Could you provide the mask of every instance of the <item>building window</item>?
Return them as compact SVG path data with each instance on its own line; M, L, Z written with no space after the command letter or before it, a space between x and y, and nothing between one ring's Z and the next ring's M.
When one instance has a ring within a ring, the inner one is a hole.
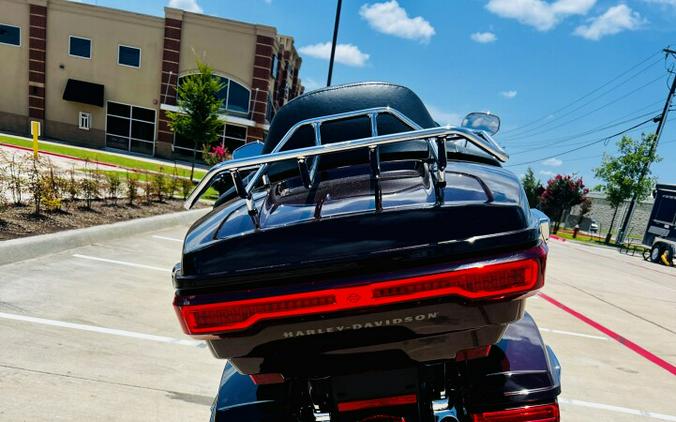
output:
M139 48L128 46L122 45L118 45L118 64L120 65L139 68L141 64L141 51Z
M21 46L21 34L20 27L6 24L0 24L0 44L4 44L16 46Z
M247 135L247 127L230 124L224 124L218 137L218 144L224 147L230 153L240 146L244 145L246 143ZM175 133L174 142L174 148L179 153L189 154L191 157L195 147L193 141L176 134ZM199 157L202 151L203 145L198 145L197 151Z
M79 129L85 130L89 130L91 126L91 114L86 112L79 112Z
M276 55L274 54L272 55L271 72L271 76L274 80L275 79L277 78L278 68L278 60Z
M86 38L79 37L73 36L69 36L69 55L76 57L91 59L91 40Z
M218 75L215 76L219 78L223 88L218 92L217 97L223 101L221 108L221 110L239 116L248 116L249 111L250 91L247 87L228 78ZM178 82L179 86L187 78L189 78L193 75L190 74L179 77Z
M155 135L155 110L136 106L108 101L107 103L106 126L106 146L109 147L142 154L150 155L154 155Z

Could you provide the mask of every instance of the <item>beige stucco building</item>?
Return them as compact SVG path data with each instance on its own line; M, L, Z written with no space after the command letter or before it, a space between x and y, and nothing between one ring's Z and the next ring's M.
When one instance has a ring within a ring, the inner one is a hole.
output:
M192 143L176 138L169 128L165 112L176 109L176 87L181 78L195 71L197 58L212 67L225 86L218 95L224 100L220 116L225 126L220 141L231 150L247 140L262 138L276 109L303 91L298 75L301 62L291 37L279 35L274 27L244 23L165 7L163 18L63 0L0 0L0 58L0 131L28 134L30 120L42 121L42 136L76 144L125 150L135 153L171 158L192 155Z

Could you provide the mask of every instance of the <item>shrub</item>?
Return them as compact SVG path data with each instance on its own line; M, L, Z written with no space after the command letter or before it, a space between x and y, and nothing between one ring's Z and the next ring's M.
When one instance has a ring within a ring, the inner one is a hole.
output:
M47 211L55 211L61 209L63 196L67 188L67 180L60 175L58 169L55 168L50 159L47 159L47 170L46 174L43 178L43 187L42 200L44 207Z
M163 167L160 167L159 172L154 173L149 183L151 184L151 189L154 195L158 202L163 202L164 200L166 188L166 177L163 171Z
M183 200L186 200L188 196L191 192L194 187L194 186L191 180L186 178L181 178L180 181L181 192Z
M136 201L138 197L139 191L139 185L138 176L134 175L127 171L126 176L126 184L128 199L128 205L133 205Z
M231 155L229 151L221 145L212 146L204 145L202 151L202 156L203 160L207 165L212 166L221 162L227 160L231 159Z
M146 204L150 204L152 203L153 193L152 186L150 182L150 175L148 172L144 172L145 178L145 182L143 186L144 202Z
M173 199L174 194L179 190L180 178L178 175L178 170L176 164L174 163L172 174L168 183L167 184L166 196Z
M79 182L76 178L76 172L75 168L71 168L68 172L68 177L65 182L66 186L65 185L65 190L68 194L69 198L72 203L75 203L81 195L81 186Z
M44 174L43 176L44 163L41 159L41 157L28 156L28 163L27 184L34 206L34 215L40 215L42 210L41 206L44 197L46 184Z
M15 205L21 205L23 202L22 194L26 186L27 181L23 172L26 170L25 164L17 158L16 154L12 154L10 159L6 159L9 189L11 194L12 200Z
M106 180L106 186L108 197L114 205L117 205L117 201L120 196L122 188L122 181L118 172L117 171L113 171L105 174Z
M100 198L100 193L101 185L99 173L94 169L93 169L86 164L84 172L85 173L84 177L80 180L80 185L82 196L85 202L85 206L87 209L91 209L91 206L94 200Z

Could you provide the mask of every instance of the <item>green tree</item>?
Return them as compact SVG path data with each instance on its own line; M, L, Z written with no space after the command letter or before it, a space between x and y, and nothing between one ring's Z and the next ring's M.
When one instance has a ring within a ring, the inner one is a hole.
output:
M222 125L218 118L218 113L222 105L222 99L218 98L217 93L225 86L214 74L210 67L198 60L196 64L199 72L181 78L181 82L177 88L177 103L179 110L175 112L167 112L170 127L180 136L190 140L193 144L193 155L190 179L193 180L195 163L197 158L197 152L205 144L209 145L217 139L219 133L219 129Z
M540 197L544 190L544 188L540 180L535 177L533 170L529 167L521 181L530 207L535 208L539 205Z
M582 178L577 178L571 175L557 175L549 180L540 198L542 210L554 221L553 233L557 233L564 216L566 210L585 201L586 195L589 191L584 184Z
M610 225L606 236L605 243L610 243L613 228L619 207L626 201L636 194L639 201L644 200L650 193L655 182L654 178L649 177L650 171L639 184L640 175L644 168L654 161L661 160L651 148L655 138L654 134L646 135L642 133L640 141L625 135L616 143L619 155L615 156L604 154L601 166L595 169L595 176L604 181L603 190L610 205L614 210Z

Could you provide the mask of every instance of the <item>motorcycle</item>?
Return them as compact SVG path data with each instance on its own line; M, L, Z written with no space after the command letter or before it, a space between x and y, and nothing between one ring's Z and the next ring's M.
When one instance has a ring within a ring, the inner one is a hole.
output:
M402 86L377 81L323 88L293 99L277 112L264 143L252 141L234 152L233 159L213 166L185 202L188 209L213 185L221 193L212 211L193 224L184 238L182 261L173 268L174 306L184 332L206 342L215 357L227 360L212 408L212 421L422 421L559 421L560 365L554 353L543 341L532 317L525 310L525 301L544 286L549 220L540 211L530 209L519 179L500 165L509 157L491 137L499 130L499 117L488 113L470 113L460 126L438 126L416 94Z

